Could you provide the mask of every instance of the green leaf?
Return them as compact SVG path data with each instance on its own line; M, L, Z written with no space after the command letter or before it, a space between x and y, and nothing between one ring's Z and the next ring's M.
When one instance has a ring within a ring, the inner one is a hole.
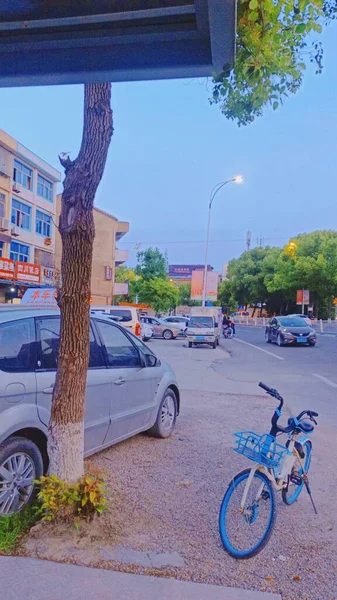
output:
M305 23L301 23L297 25L295 29L295 32L298 33L302 34L303 33L306 31L306 25Z
M312 29L318 33L321 33L322 31L322 27L321 25L317 23L313 23L312 25Z
M252 10L255 10L258 6L258 0L250 0L249 4L249 8Z
M279 103L278 101L274 101L273 104L273 110L276 110L278 108L279 104Z

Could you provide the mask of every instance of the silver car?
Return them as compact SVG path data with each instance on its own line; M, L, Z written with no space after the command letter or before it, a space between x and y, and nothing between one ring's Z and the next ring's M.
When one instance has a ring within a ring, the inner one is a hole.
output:
M174 315L176 316L172 316L164 317L160 319L161 323L166 325L180 329L182 333L186 333L185 332L188 326L189 320L190 319L185 317Z
M143 316L140 317L141 323L148 324L153 328L155 337L161 337L166 340L170 340L175 339L182 334L181 328L174 327L170 324L163 323L158 319L154 317Z
M46 310L9 308L0 310L0 516L20 511L34 496L34 483L48 468L47 433L57 362L60 328L60 316L57 310ZM87 379L85 413L85 457L147 429L155 436L165 438L172 434L180 406L180 395L175 375L168 364L161 362L151 350L129 331L101 315L91 316L90 337L90 355Z

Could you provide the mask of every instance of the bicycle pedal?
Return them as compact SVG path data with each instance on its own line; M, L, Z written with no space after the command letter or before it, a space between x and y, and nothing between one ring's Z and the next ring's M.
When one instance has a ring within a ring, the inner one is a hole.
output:
M296 485L298 485L298 486L302 484L303 480L301 476L297 474L293 473L289 476L289 480Z

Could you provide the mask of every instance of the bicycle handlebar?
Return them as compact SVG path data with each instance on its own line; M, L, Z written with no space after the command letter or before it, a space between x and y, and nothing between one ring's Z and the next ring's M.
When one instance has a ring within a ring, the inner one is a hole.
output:
M262 382L258 382L260 383L258 385L268 393L270 393L274 391L274 390Z
M272 418L272 428L271 432L274 436L278 430L279 431L285 433L290 433L293 429L293 424L289 425L286 427L280 427L277 423L281 415L281 411L283 404L283 399L279 393L276 389L270 387L262 382L259 382L258 386L263 389L270 395L276 398L280 403L278 409L276 409ZM314 417L318 417L318 413L310 410L304 410L293 420L299 422L306 414L317 426L317 423Z

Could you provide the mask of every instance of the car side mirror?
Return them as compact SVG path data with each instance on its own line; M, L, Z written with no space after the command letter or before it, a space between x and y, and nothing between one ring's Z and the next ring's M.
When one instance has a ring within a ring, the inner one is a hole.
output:
M157 366L159 361L157 357L155 355L151 354L146 354L145 357L146 366L149 367L153 367Z

